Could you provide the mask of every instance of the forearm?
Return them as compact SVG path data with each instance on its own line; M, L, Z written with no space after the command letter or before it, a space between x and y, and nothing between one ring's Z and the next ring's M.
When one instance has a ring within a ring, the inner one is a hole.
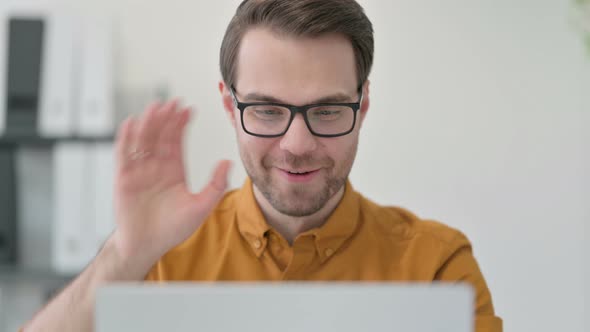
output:
M93 331L96 292L100 286L113 281L142 281L159 258L169 250L191 236L223 197L228 182L229 160L219 163L208 185L199 193L193 193L188 190L184 169L182 146L183 132L190 119L191 109L186 107L178 111L178 101L163 104L153 103L141 117L131 117L123 122L117 133L116 150L115 188L114 192L117 229L94 260L80 275L41 310L25 327L24 331Z
M96 292L99 287L107 283L117 281L136 281L143 280L149 269L151 264L131 260L129 256L123 255L114 243L113 235L107 242L89 266L73 281L53 299L24 327L24 331L92 331L94 326L94 312Z

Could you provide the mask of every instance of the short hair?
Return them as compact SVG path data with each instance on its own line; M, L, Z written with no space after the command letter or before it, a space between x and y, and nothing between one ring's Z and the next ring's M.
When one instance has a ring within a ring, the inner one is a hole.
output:
M220 67L222 78L229 87L235 84L237 72L237 58L243 36L252 27L267 27L279 34L298 37L314 37L331 33L340 33L350 40L354 51L356 66L356 73L359 86L367 80L373 63L374 48L373 27L361 6L354 0L244 0L238 7L226 30L220 49Z

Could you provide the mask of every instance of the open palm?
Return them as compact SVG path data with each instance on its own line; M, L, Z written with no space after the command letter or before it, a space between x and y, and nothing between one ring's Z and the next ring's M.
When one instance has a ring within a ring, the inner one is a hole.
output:
M177 111L178 102L174 101L162 105L153 103L140 118L129 118L120 127L117 140L117 162L115 196L117 228L121 248L129 254L136 254L140 252L157 256L161 255L190 236L200 225L221 198L227 185L228 161L223 161L219 163L208 185L199 193L191 193L187 185L182 154L182 141L184 130L190 118L190 109L186 108Z

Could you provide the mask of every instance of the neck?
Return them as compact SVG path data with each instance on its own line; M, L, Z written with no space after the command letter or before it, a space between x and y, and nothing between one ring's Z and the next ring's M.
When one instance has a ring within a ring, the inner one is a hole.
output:
M335 194L327 202L319 211L311 215L300 217L295 217L283 214L275 209L262 194L254 184L253 186L254 195L267 222L274 230L280 234L292 245L296 237L300 234L314 228L320 227L325 224L328 218L335 209L342 198L345 190L345 185Z

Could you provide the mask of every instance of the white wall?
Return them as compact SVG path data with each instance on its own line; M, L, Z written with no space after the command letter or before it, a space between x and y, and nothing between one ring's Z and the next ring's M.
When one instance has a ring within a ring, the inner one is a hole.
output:
M589 223L590 178L589 91L590 55L584 56L580 40L568 22L569 0L563 0L452 0L448 1L422 0L373 1L362 1L376 29L376 56L371 88L372 107L363 130L359 152L352 179L356 188L380 203L405 206L421 216L440 220L464 231L473 242L475 253L491 288L498 313L505 319L505 331L583 331L583 261L589 278L588 245L584 248L584 223ZM223 157L237 160L231 184L239 187L245 174L239 162L232 131L222 112L216 83L219 78L218 51L222 35L238 1L188 1L53 0L58 3L87 12L113 15L118 23L118 87L124 93L153 87L160 82L168 82L173 93L201 110L187 137L187 156L191 183L195 189L204 184L216 160Z
M582 160L590 157L590 140L583 141L582 128L590 129L590 122L582 120L583 111L589 112L590 108L582 108L583 94L590 95L590 89L582 87L583 53L578 39L567 22L568 2L564 1L413 1L372 2L366 7L375 22L378 48L372 87L373 107L365 131L353 178L357 188L382 203L402 204L425 217L433 217L463 230L473 242L475 253L491 288L498 313L504 318L506 331L582 331L584 249L583 245L584 209L590 204L589 170L582 167Z

